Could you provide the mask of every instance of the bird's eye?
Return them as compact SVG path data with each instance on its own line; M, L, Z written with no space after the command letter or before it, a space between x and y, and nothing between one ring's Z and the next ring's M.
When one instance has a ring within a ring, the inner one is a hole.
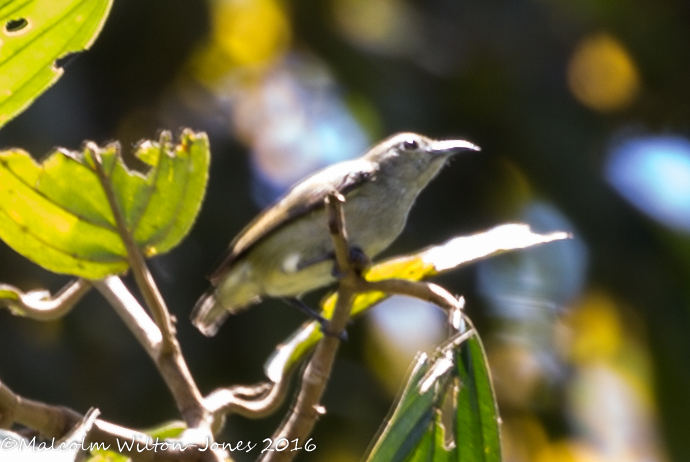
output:
M418 148L418 142L415 140L408 140L403 142L403 148L406 150L414 150Z

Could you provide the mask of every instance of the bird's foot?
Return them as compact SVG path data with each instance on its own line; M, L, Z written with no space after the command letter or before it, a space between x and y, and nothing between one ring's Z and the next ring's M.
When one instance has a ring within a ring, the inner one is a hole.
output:
M365 253L363 249L357 246L350 246L349 249L349 257L350 263L355 270L360 273L371 265L371 261L367 254Z
M371 265L371 261L363 249L357 246L349 246L349 261L354 270L358 273L361 274L363 270ZM346 274L342 272L338 266L337 262L335 262L332 271L332 275L337 279L341 278Z

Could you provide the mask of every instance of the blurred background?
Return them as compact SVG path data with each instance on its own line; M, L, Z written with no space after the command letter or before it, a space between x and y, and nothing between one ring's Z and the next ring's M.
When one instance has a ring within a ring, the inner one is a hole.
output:
M155 138L158 130L188 127L209 133L213 164L206 199L192 234L177 248L150 264L173 313L189 364L204 394L223 385L253 383L263 379L262 363L305 318L279 302L268 301L229 320L216 337L206 340L187 320L191 308L207 286L206 276L230 240L255 214L303 176L325 165L360 155L371 144L398 131L415 131L434 137L463 137L481 146L482 152L455 159L419 198L404 233L385 255L405 253L507 222L526 221L539 231L568 230L575 239L498 257L445 275L436 281L466 298L468 313L478 326L487 348L503 421L505 460L512 462L687 461L690 445L686 424L690 407L690 96L690 3L679 0L430 0L196 0L116 0L106 26L92 48L70 63L63 78L25 112L0 131L0 147L22 147L39 159L56 146L79 149L83 140L119 141L128 157L138 139ZM0 311L0 378L23 396L84 411L97 406L107 420L142 428L178 415L152 363L102 298L93 292L63 320L42 324ZM416 351L432 349L446 334L442 315L435 309L400 297L389 301L350 326L350 341L342 346L325 400L328 413L315 428L316 452L301 454L301 460L358 461L388 413ZM47 273L0 243L0 281L26 289L59 289L70 278ZM259 421L230 417L224 436L229 441L260 441L272 434L288 407L288 402L275 417ZM321 293L306 299L315 307Z

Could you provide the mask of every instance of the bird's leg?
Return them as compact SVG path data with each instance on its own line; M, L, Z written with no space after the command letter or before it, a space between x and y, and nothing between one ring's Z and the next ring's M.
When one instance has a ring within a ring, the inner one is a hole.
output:
M329 321L325 318L315 311L300 299L295 297L284 297L283 300L288 304L302 311L315 320L320 324L322 332L326 335L333 336L336 334L330 333L328 329ZM347 334L344 330L340 335L337 335L337 337L344 341L347 341Z

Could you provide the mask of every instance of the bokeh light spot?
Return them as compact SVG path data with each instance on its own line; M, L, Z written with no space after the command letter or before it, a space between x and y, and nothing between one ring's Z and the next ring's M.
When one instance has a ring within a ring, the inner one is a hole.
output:
M593 109L601 111L610 111L624 108L633 102L639 91L640 83L637 69L631 57L624 47L615 39L607 34L601 34L584 39L575 50L569 62L567 75L569 88L578 101Z
M379 378L389 391L393 395L399 391L400 384L407 373L410 365L416 354L421 351L430 351L441 342L447 334L446 319L442 311L433 305L413 298L396 296L384 301L371 312L366 350L367 361L375 374Z
M541 450L535 458L535 462L605 462L607 459L594 448L584 442L575 440L561 440L552 443Z
M643 212L667 226L677 230L690 231L690 141L684 138L675 136L636 137L622 142L613 149L605 167L606 178L622 196Z
M419 34L419 24L416 20L415 13L407 3L401 0L332 0L333 17L337 28L350 42L369 50L386 53L401 54L407 53L418 44Z
M214 3L213 26L214 38L224 51L236 64L243 65L263 62L281 55L288 48L291 33L289 24L282 9L275 0L226 0Z
M613 300L607 294L600 292L591 292L567 315L567 323L572 330L573 334L569 348L569 354L574 362L589 362L594 360L609 359L617 354L622 343L622 331L618 311Z

